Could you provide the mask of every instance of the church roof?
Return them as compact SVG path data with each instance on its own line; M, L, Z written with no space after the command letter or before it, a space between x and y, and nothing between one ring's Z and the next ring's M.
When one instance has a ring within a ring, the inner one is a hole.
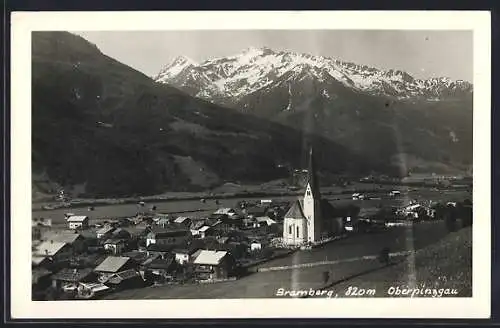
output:
M286 218L301 219L305 218L305 216L303 213L302 205L300 201L301 200L296 200L292 205L285 215L284 217Z

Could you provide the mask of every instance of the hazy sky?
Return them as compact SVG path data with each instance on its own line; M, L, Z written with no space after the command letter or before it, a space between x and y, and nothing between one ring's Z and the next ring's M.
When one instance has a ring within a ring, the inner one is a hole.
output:
M154 75L166 64L181 54L198 62L211 58L236 54L249 47L260 47L265 46L275 50L286 50L330 57L383 69L397 69L406 71L417 78L443 77L472 81L473 69L473 48L472 31L389 31L361 30L357 31L337 30L251 30L244 31L232 30L219 31L199 30L197 31L137 31L75 32L99 47L102 52L150 76Z

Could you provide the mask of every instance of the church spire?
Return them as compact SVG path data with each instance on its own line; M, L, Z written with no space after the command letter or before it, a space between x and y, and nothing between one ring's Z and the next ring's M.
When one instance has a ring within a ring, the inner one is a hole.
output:
M316 175L316 170L312 146L311 145L309 152L309 161L308 172L307 183L310 185L313 197L318 200L319 200L321 196L320 194L317 176Z

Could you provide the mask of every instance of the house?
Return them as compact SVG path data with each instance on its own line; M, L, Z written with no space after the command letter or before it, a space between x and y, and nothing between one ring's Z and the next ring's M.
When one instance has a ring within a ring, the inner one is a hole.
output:
M196 258L193 263L195 267L195 275L196 279L201 280L219 280L226 279L233 274L235 266L235 262L233 257L226 251L222 251L202 250Z
M137 270L133 269L129 269L114 273L110 275L103 281L104 279L101 280L104 284L115 289L121 289L128 288L141 287L144 285L144 281L140 274Z
M213 213L216 215L226 215L230 217L236 214L236 211L234 209L230 208L219 208L218 210Z
M115 228L109 225L105 225L105 226L96 231L96 235L98 239L105 239L110 237Z
M260 217L256 217L254 222L254 226L255 228L263 226L270 226L277 223L275 220L273 220L267 216L262 216Z
M44 241L36 247L33 253L33 258L42 263L43 261L42 257L48 258L52 263L67 261L72 257L73 251L72 247L68 244L63 242L51 241Z
M146 247L152 244L173 245L178 245L186 242L192 238L192 233L188 230L160 230L156 231L152 231L147 234L146 243Z
M352 196L352 200L361 200L365 199L365 195L360 193L353 193Z
M174 221L174 223L181 224L185 226L186 227L190 227L192 221L191 219L187 217L184 217L180 216L182 217L177 217Z
M33 218L32 221L32 227L38 226L51 227L52 225L52 221L51 219L39 218Z
M402 193L401 192L396 190L394 190L390 192L389 195L389 196L393 197L398 196Z
M76 291L79 282L90 282L97 279L97 275L91 268L81 269L76 269L64 268L55 274L51 276L52 282L52 286L57 289L62 289L66 291Z
M71 246L76 253L81 252L85 249L85 238L80 234L73 231L63 231L57 232L51 231L41 235L41 241L51 241L62 242L67 244Z
M73 216L69 216L66 220L68 224L69 229L73 230L78 229L87 229L89 226L89 220L88 216L78 216L74 215Z
M161 216L163 217L158 217L154 218L155 223L159 226L163 228L164 228L170 224L171 223L171 219L167 216Z
M99 281L104 282L102 281L107 281L108 277L115 273L134 268L138 265L128 257L118 256L108 256L105 260L98 265L94 270L99 276Z
M250 244L250 250L253 251L258 251L262 250L263 246L261 242L255 241Z
M172 250L175 257L175 261L180 264L182 265L191 262L193 259L192 255L200 248L197 247L188 247L190 248Z
M116 228L111 234L111 238L116 239L128 240L132 238L132 236L130 232L126 229L120 228Z
M202 226L198 231L197 236L198 234L201 239L206 238L208 236L212 235L214 229L208 226Z
M125 249L126 247L125 241L122 239L109 239L104 242L104 249L109 252L110 252L115 255L121 254Z
M93 299L101 296L104 295L110 291L110 287L107 286L101 283L94 283L80 282L78 286L77 292L78 298L83 299Z
M147 280L151 280L156 283L162 283L170 281L173 279L173 273L176 268L176 262L173 257L169 257L165 259L156 259L150 262L147 266L144 275Z
M263 216L266 214L266 208L261 206L253 206L245 209L244 212L245 213L247 217L252 218Z
M170 255L171 255L172 251L175 249L176 245L160 244L150 244L147 248L146 253L150 256L158 256L161 258L165 258Z

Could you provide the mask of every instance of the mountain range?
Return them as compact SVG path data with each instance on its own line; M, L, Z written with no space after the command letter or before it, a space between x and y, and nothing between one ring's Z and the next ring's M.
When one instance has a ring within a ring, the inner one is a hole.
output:
M409 74L399 70L383 70L320 56L283 51L277 51L265 47L245 49L242 53L226 57L210 59L199 63L182 56L167 64L154 78L158 83L171 85L193 96L245 113L271 120L306 132L320 135L370 159L378 158L385 162L400 166L403 171L447 172L469 170L472 164L472 110L473 88L471 83L464 81L453 81L447 78L416 79Z
M277 66L267 73L263 69L258 76L254 75L258 63L265 64L264 58L274 52L269 49L250 49L239 56L216 59L200 64L181 58L168 65L155 80L104 54L93 44L79 36L66 32L33 32L32 37L32 160L34 192L51 193L62 187L67 194L85 197L110 197L158 194L167 191L191 191L206 190L227 182L253 184L289 177L292 169L304 167L309 144L314 146L318 168L323 178L340 174L362 175L374 172L393 175L406 174L408 170L456 171L468 168L472 161L472 87L466 83L450 82L447 90L436 85L431 98L418 90L413 97L392 96L373 89L361 89L327 76L327 67L312 69L305 63L295 65L296 70L284 72ZM211 70L200 70L201 65L207 67L212 63Z

